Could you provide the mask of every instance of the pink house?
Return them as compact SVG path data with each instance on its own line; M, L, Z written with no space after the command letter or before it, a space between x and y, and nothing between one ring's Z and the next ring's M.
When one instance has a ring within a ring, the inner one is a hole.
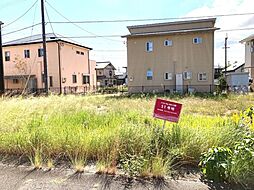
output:
M50 91L59 92L69 91L82 92L89 89L90 90L96 86L96 72L95 70L96 62L89 59L89 51L93 49L82 45L61 39L54 34L47 34L46 41L47 39L47 50L48 72L48 85ZM43 48L41 35L37 35L20 39L8 42L3 44L4 75L5 81L5 89L40 89L44 88L44 84L43 77L44 73L43 62Z

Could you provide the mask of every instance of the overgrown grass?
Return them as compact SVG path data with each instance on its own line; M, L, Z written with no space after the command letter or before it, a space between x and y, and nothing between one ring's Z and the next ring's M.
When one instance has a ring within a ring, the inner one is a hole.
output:
M152 118L152 113L156 96L137 95L132 97L118 96L55 96L35 98L15 98L0 100L0 154L13 155L27 157L36 168L40 168L44 165L51 169L60 159L68 161L77 172L83 172L86 163L91 162L97 163L98 173L116 173L116 168L121 168L130 175L136 175L162 177L170 171L172 165L197 164L202 153L214 146L222 146L233 147L236 142L241 140L242 136L237 127L229 118L232 114L248 107L254 100L253 95L241 96L217 97L209 96L201 97L197 96L193 97L172 96L163 98L175 100L183 103L183 110L179 124L167 123L163 131L162 127L163 121Z

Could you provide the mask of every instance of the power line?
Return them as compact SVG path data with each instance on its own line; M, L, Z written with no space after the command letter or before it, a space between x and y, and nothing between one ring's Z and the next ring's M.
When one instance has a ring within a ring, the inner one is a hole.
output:
M240 28L236 29L231 29L219 30L215 32L232 32L236 31L249 30L253 30L254 28Z
M69 22L61 21L55 21L51 23L58 24L69 24L67 23L74 24L74 23L81 24L104 23L114 23L129 22L154 21L172 20L176 20L193 19L207 18L220 17L238 16L254 15L254 13L240 13L238 14L226 14L212 15L202 16L184 17L177 17L161 18L157 18L139 19L132 19L114 20L95 20L77 21L67 21Z
M54 34L54 30L51 22L50 23L50 19L46 6L45 8L47 17L49 21L51 28L51 29Z
M38 1L39 0L36 0L28 10L26 11L20 16L14 20L7 24L2 27L5 28L16 22L23 17L35 6Z
M38 5L37 3L34 11L33 20L32 26L33 24L34 26L36 14L37 5ZM31 32L31 38L33 33L34 28L35 27L32 27Z
M70 23L71 23L75 26L84 31L87 33L88 33L94 36L100 37L101 36L99 36L96 34L88 31L82 27L74 23L67 18L53 7L50 3L46 1L47 4L57 13L65 19ZM123 41L114 40L103 37L100 38L103 38L107 40L121 42Z
M66 37L58 33L55 34L61 37L60 39L63 38L69 39L71 41L78 44L80 43L74 40L69 37Z
M90 36L63 36L59 34L57 34L63 38L69 38L67 39L76 38L98 38L96 37L101 38L117 38L123 36L123 34L111 35L98 35L94 36L96 35ZM254 28L236 28L234 29L217 30L215 31L218 32L230 32L239 31L250 30L254 30ZM4 36L18 32L24 30L28 29L41 24L42 23L38 23L36 24L35 24L31 26L26 27L16 30L3 34L2 36ZM46 24L48 23L47 21Z
M62 36L62 38L106 38L104 37L108 38L111 37L109 38L120 37L124 35L98 35L96 36L71 36L65 37L67 36Z
M117 50L95 50L97 49L93 50L93 51L102 52L126 52L128 50L119 50L121 49Z
M4 36L15 33L25 30L31 28L35 27L33 26L41 25L41 23L39 23L26 27L16 30L14 30L14 31L3 34L2 36Z

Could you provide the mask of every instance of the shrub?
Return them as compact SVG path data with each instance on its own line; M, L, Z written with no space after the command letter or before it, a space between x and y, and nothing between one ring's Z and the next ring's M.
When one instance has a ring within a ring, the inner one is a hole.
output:
M246 184L250 184L254 185L254 180L253 182L254 176L254 138L250 136L248 136L241 142L236 143L231 165L230 172L230 174L231 180L239 183Z
M227 179L228 177L228 167L229 169L232 153L233 152L229 149L224 147L213 147L208 150L208 152L202 154L200 163L199 164L199 165L201 168L202 173L209 179L216 181L222 181Z

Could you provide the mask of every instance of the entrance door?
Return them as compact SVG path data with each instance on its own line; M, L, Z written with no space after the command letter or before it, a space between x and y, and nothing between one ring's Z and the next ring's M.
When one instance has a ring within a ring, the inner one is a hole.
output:
M27 88L33 92L36 91L37 87L37 79L35 78L30 78L28 82Z
M181 93L182 95L183 91L183 74L182 73L178 73L177 75L176 73L176 92Z

